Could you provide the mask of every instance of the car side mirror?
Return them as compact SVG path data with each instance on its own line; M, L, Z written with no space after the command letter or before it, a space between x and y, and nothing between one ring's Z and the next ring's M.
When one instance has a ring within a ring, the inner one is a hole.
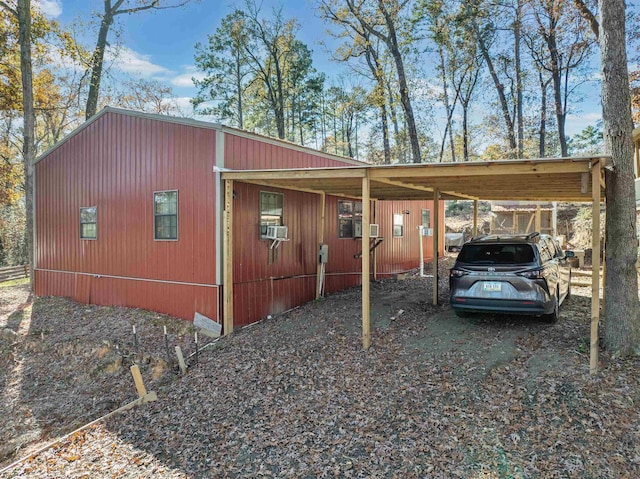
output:
M569 251L565 251L565 257L568 258L574 258L575 256L575 255L574 251L567 250Z

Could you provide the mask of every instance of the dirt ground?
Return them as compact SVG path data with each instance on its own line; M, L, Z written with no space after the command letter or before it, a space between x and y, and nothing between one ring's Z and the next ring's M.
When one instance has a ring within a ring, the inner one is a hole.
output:
M166 357L161 325L171 328L171 343L190 349L190 326L178 320L139 310L81 305L59 298L37 298L32 309L7 315L6 311L25 302L25 288L0 289L0 327L15 330L17 335L0 343L0 417L12 419L0 424L0 444L11 443L0 460L4 466L33 448L136 398L127 365L140 361L147 388L158 392L158 401L135 408L68 438L56 446L0 474L0 478L29 477L259 477L610 478L640 478L640 359L620 360L601 352L601 372L593 377L588 372L590 297L588 288L574 288L572 298L562 306L560 322L551 325L531 317L483 315L457 319L448 306L445 273L440 280L440 306L431 305L432 279L412 275L401 281L391 279L372 283L372 346L367 352L361 349L360 292L357 288L338 293L234 333L201 353L197 365L192 357L187 375L180 376L173 363L158 366ZM130 330L137 323L143 352L136 355Z

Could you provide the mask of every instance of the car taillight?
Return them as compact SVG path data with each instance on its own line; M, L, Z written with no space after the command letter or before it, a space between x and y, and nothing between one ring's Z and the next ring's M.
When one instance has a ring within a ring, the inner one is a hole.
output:
M466 271L455 269L451 269L450 272L450 277L452 278L456 278L461 277L468 274Z
M541 269L532 269L534 270L523 271L525 272L516 273L520 276L522 276L531 279L544 279L543 270Z

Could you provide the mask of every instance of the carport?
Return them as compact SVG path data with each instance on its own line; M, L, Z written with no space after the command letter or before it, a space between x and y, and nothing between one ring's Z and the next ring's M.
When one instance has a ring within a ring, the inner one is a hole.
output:
M593 157L492 161L487 162L405 165L372 165L349 167L300 169L223 171L220 178L224 181L223 268L224 289L223 316L225 335L233 332L233 185L235 181L318 194L321 198L317 219L318 226L318 245L323 243L325 195L360 199L362 203L362 243L368 244L371 219L370 200L434 200L434 220L433 303L437 305L438 285L438 201L450 199L474 200L474 234L477 228L477 200L508 200L531 201L592 202L592 282L590 368L592 373L597 370L598 358L599 289L600 251L600 204L604 199L604 169L611 161L608 156ZM370 324L370 255L362 254L362 333L363 349L368 349L371 343Z

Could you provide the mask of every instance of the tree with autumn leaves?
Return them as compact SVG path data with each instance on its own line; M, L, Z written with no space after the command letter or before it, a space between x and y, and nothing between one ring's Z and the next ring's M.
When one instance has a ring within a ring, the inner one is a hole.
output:
M33 161L35 157L35 118L33 94L32 59L31 37L32 31L31 4L30 0L17 0L14 5L2 0L0 6L9 17L9 24L17 27L17 35L19 50L19 68L22 88L21 89L23 121L22 130L22 161L24 172L24 188L26 219L26 246L29 254L30 274L31 283L33 287L33 250L32 243L33 219Z

